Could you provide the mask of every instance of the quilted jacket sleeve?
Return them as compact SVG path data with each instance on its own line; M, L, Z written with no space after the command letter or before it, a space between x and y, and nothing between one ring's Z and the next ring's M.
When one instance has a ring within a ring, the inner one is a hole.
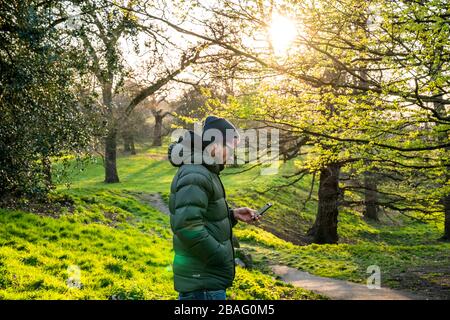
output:
M230 218L232 226L233 228L238 222L238 220L234 217L233 210L227 203Z

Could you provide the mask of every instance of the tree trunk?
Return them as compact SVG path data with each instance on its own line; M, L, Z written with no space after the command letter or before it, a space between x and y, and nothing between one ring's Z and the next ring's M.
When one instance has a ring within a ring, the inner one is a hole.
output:
M130 146L130 150L132 155L136 155L136 151L134 141L134 137L131 133L130 138L130 142L129 140Z
M375 176L369 171L364 173L364 202L365 208L363 213L365 218L369 220L375 221L379 221L378 213L379 211L378 201L377 182ZM363 88L368 86L368 80L367 63L363 62L360 66L359 72L360 76L360 84ZM361 16L362 19L361 24L367 26L369 16L368 12L363 12ZM366 30L362 40L370 37ZM368 27L363 29L368 30Z
M113 89L112 81L108 81L103 83L102 92L103 99L103 103L107 108L109 115L109 124L108 133L105 139L105 183L118 183L119 179L117 171L116 161L117 151L117 126L114 117L112 106L112 87Z
M445 217L444 226L444 234L441 239L441 240L450 241L450 195L447 195L447 196L443 198L444 210Z
M50 190L53 186L52 174L51 169L51 161L49 157L48 156L44 156L42 160L43 170L43 171L45 178L45 183L47 190Z
M133 155L137 154L136 153L134 141L134 137L132 133L127 132L123 134L124 148L124 152L129 152Z
M441 198L441 202L444 207L444 233L440 240L450 241L450 194L446 194ZM443 98L443 94L437 97L439 101L433 103L435 111L441 114L445 112L445 105L446 104L442 103ZM448 141L448 135L444 130L438 137L439 142L444 143ZM447 184L450 177L450 171L447 166L446 172L445 170L444 177ZM446 152L450 151L450 147L446 147Z
M160 113L161 112L159 112L155 114L155 125L154 129L153 146L161 146L162 144L162 122L163 118Z
M379 212L378 201L377 182L375 176L369 172L364 173L364 193L365 199L364 204L365 202L364 218L375 221L379 221L378 212Z
M312 242L322 244L329 243L338 243L338 235L337 231L338 217L339 180L340 166L337 164L329 164L328 166L320 171L320 178L318 196L319 200L318 211L315 222L311 229L308 231L308 235L312 237Z
M131 151L131 147L130 140L128 133L124 133L123 136L124 148L124 152L129 152Z
M116 158L117 148L116 143L117 129L113 128L109 132L105 139L105 178L104 183L118 183L119 181L118 172L117 174Z

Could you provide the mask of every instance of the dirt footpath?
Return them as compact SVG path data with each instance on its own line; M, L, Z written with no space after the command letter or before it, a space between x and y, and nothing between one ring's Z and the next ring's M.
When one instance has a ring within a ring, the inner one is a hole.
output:
M369 289L366 285L354 283L347 281L336 279L321 277L312 275L307 272L297 270L297 269L281 265L273 265L271 268L273 272L279 276L282 280L295 286L303 288L323 295L335 300L417 300L426 299L426 297L401 291L386 288L374 289Z

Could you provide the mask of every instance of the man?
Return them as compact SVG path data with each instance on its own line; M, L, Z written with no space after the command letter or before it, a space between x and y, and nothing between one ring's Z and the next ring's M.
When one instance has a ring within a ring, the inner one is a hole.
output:
M191 131L176 143L169 146L169 159L172 164L179 167L171 185L171 191L169 203L171 227L173 232L173 243L175 254L173 265L174 279L174 286L179 295L179 300L226 300L226 289L231 286L235 275L234 250L232 240L232 227L237 224L238 220L250 223L260 220L255 211L247 207L232 209L228 206L224 188L219 175L229 157L233 155L233 151L239 140L239 133L233 124L226 119L210 116L205 119L201 138Z

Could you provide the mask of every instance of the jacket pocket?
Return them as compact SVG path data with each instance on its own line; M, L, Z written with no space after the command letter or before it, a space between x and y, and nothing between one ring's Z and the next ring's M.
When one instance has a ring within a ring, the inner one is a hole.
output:
M206 262L207 267L208 266L222 266L225 264L227 264L230 257L230 251L228 246L221 243L219 247L216 251L211 257L210 256Z

